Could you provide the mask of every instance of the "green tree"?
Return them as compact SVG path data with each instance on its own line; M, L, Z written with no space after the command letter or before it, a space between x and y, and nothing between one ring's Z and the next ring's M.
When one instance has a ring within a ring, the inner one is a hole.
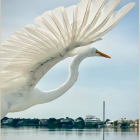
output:
M99 124L95 123L91 126L97 128L99 126L97 125Z
M118 121L114 121L114 126L118 126Z
M33 119L32 122L33 124L38 125L39 123L39 119Z
M106 119L106 121L105 122L111 121L109 120L111 119Z
M13 126L17 126L17 125L20 120L21 119L16 118L18 119L13 119L12 123L10 124Z
M121 125L121 127L125 127L130 126L130 123L126 122L122 122Z
M85 124L84 119L82 117L78 117L76 120L75 124L77 125L81 125L84 126Z
M62 126L61 119L57 119L56 123L56 127L61 127Z
M50 127L54 127L56 125L54 124L57 120L54 118L50 118L48 121L48 126Z
M9 118L7 117L3 117L5 118L1 119L1 123L3 123L3 121L5 121Z

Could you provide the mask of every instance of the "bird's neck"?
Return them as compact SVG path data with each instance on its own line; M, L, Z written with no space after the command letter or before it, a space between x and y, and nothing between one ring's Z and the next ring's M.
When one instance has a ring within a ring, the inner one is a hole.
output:
M81 62L84 58L89 57L84 53L82 54L80 54L75 57L74 58L69 68L69 75L67 81L58 88L55 89L50 91L45 91L41 93L40 99L40 103L44 103L49 102L56 99L62 95L70 89L74 84L77 80L78 76L78 68Z

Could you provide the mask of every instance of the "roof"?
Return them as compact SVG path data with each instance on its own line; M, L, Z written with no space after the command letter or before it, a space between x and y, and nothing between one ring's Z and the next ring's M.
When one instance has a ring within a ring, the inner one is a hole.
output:
M139 121L139 119L134 120L137 121Z

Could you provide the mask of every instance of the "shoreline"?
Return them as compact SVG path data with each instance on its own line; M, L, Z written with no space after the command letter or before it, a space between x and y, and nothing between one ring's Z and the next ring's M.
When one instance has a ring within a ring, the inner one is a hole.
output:
M3 125L4 126L15 127L23 127L21 126L25 127L26 126L26 127L30 126L28 127L32 126L36 126L50 128L88 128L86 129L91 128L97 129L100 128L115 128L118 129L116 128L120 129L119 128L123 129L130 128L138 128L139 130L139 127L133 127L129 126L119 127L114 126L114 127L113 126L109 127L104 126L100 127L96 127L84 126L70 126L72 125L66 126L67 125L59 127L58 126L54 126L40 125L36 125L32 124L28 125L20 125L15 126L6 124L1 124L1 129Z

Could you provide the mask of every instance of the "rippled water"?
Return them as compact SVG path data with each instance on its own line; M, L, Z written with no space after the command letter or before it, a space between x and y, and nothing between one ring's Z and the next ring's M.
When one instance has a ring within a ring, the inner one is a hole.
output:
M71 129L65 128L61 128L51 129L44 127L9 127L3 126L1 130L1 140L138 140L139 138L139 129L137 128L129 128L125 129L117 128L109 128L87 129L78 129L73 128Z

